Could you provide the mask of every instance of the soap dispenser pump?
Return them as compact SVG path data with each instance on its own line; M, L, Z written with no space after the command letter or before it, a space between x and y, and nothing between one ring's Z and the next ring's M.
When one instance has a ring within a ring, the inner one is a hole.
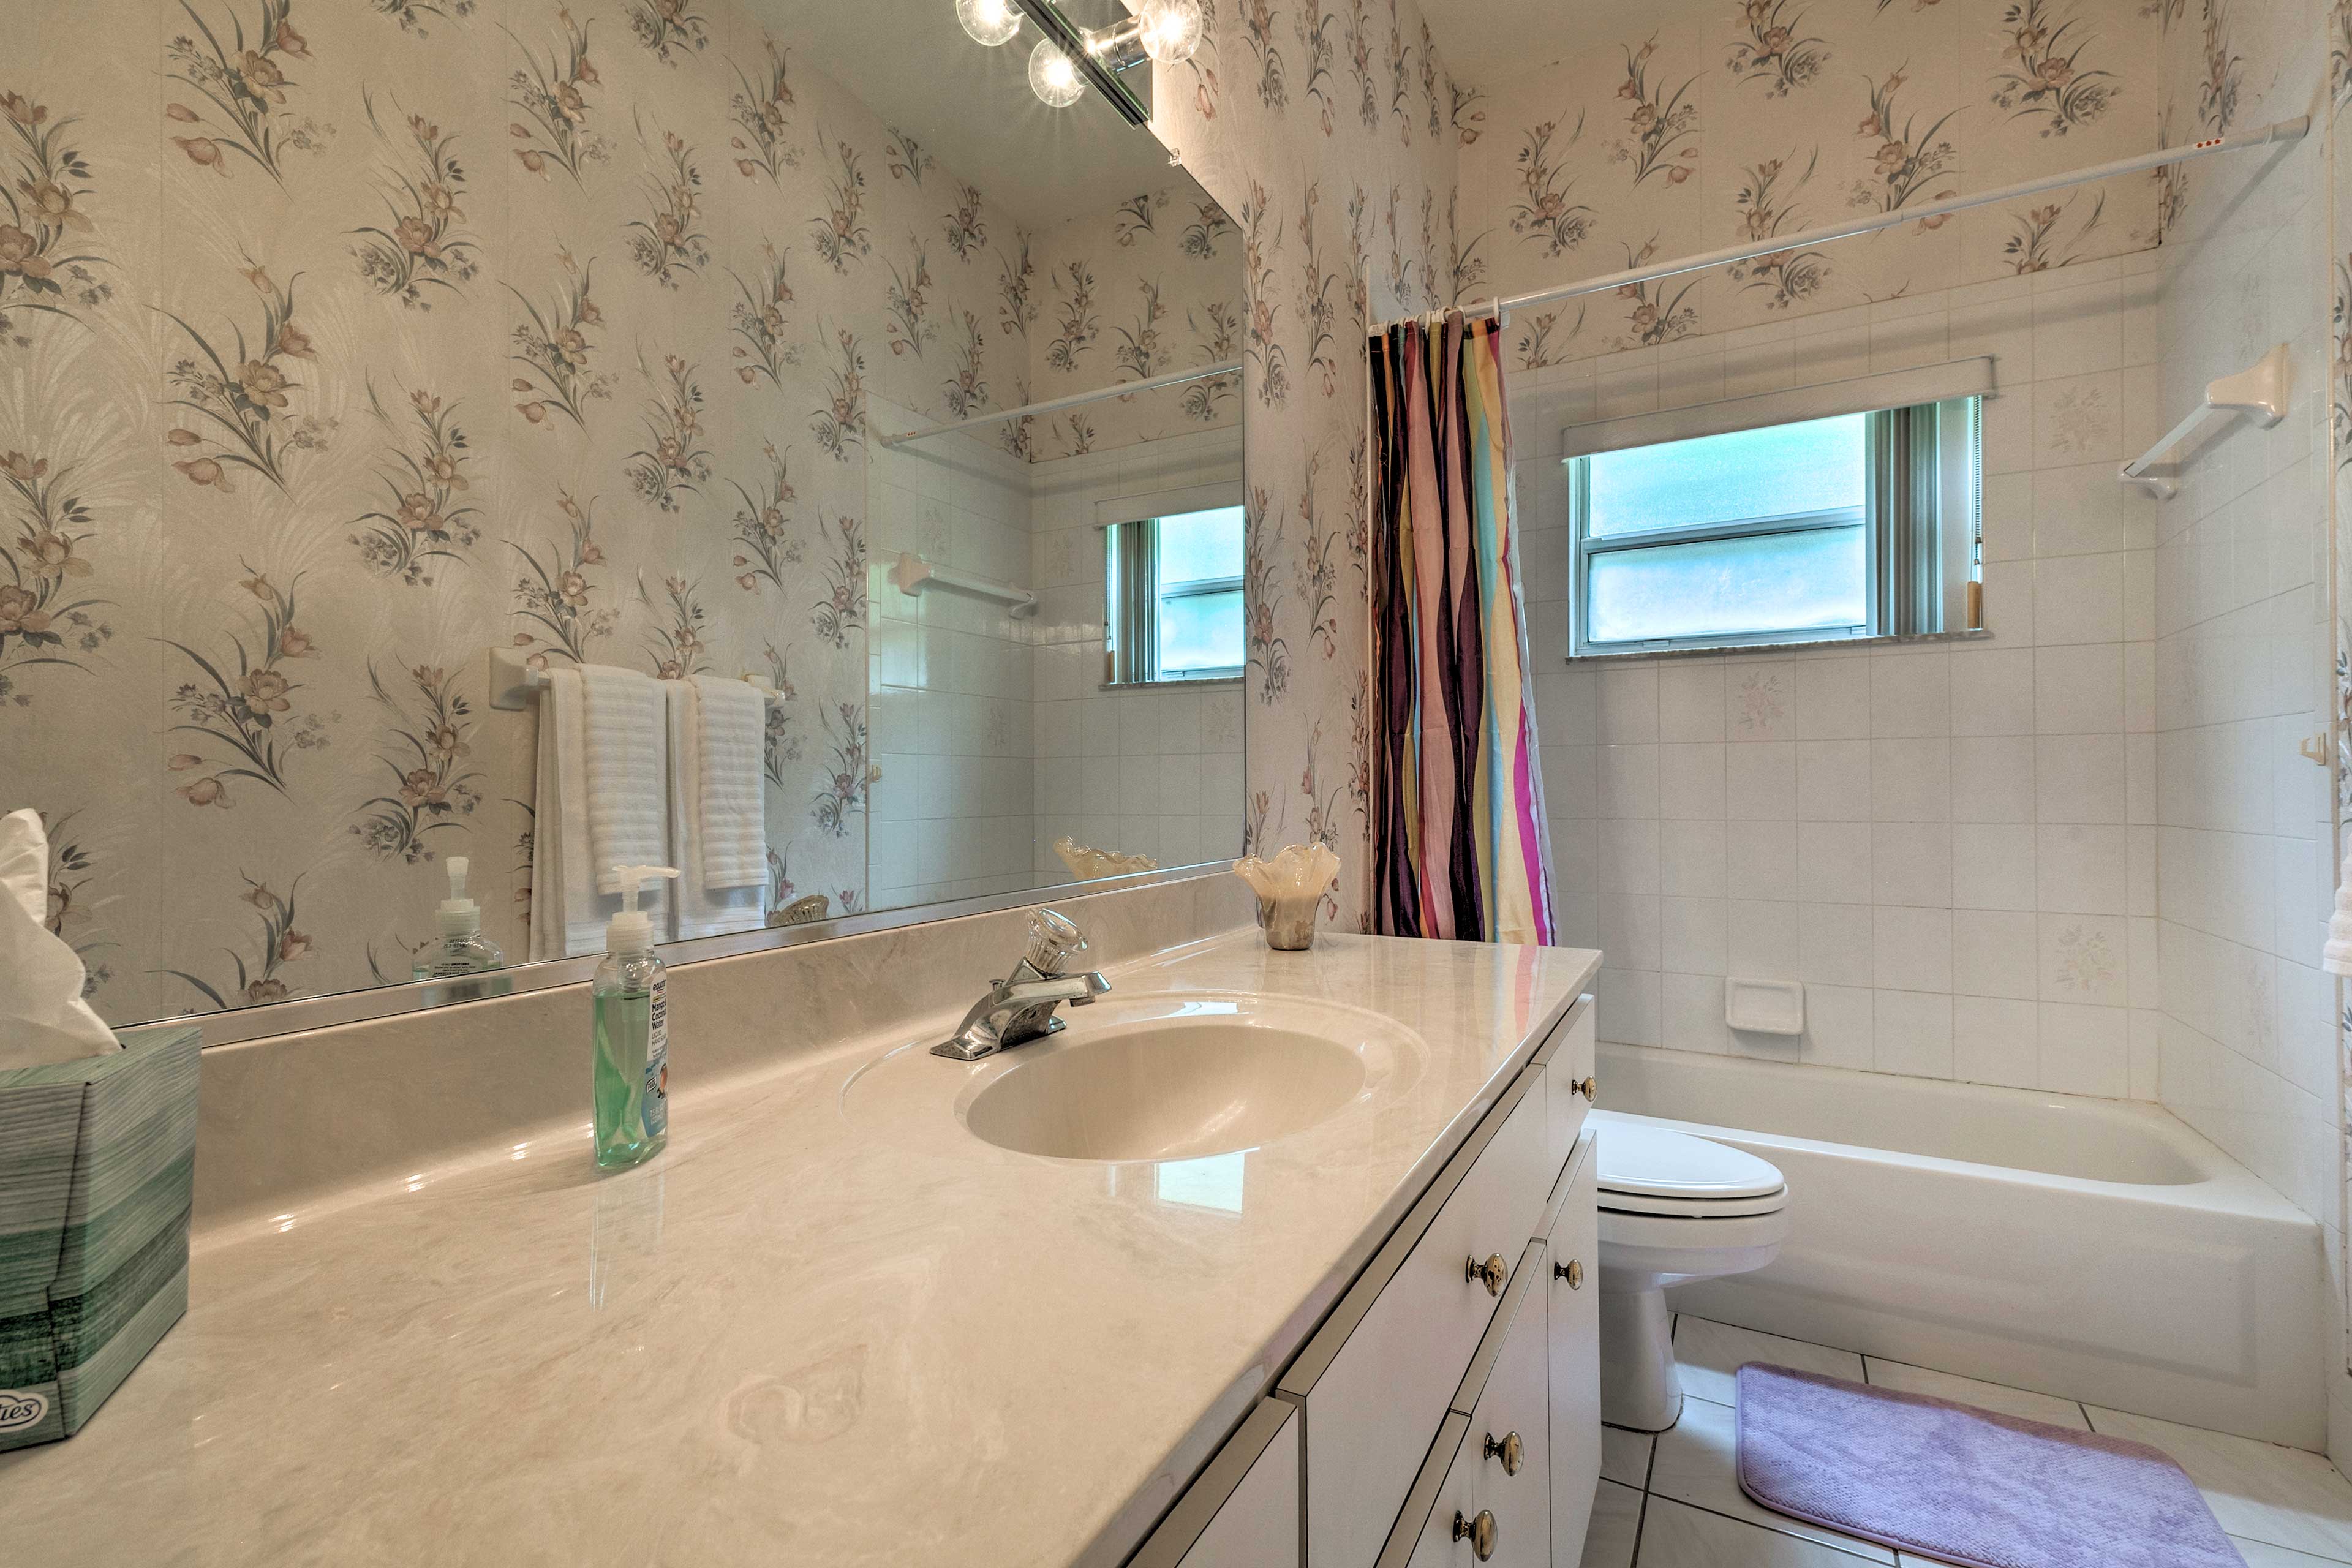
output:
M436 912L438 937L417 952L412 969L413 980L443 979L482 973L505 968L503 952L481 933L481 914L478 905L467 895L470 862L467 857L450 857L445 862L450 893ZM463 997L492 994L488 984L463 991ZM453 1000L462 994L453 990Z
M654 953L651 916L637 908L641 888L649 880L679 877L677 868L650 866L615 866L623 906L608 923L605 955L593 979L594 1155L600 1168L635 1165L660 1152L667 1142L667 1049L666 968Z

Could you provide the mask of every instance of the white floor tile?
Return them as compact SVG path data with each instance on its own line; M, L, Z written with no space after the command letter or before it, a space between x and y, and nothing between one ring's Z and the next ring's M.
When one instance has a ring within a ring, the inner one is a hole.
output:
M1580 1568L1633 1568L1644 1500L1642 1490L1603 1479L1599 1484L1580 1562Z
M1861 1559L1816 1542L1780 1533L1654 1496L1649 1501L1642 1531L1639 1568L1853 1568Z
M1647 1486L1654 1435L1604 1426L1602 1429L1601 1472L1605 1479L1638 1489Z
M2095 1430L2149 1444L2171 1456L2199 1485L2224 1530L2232 1536L2344 1563L2352 1563L2352 1486L2324 1457L2251 1439L2092 1406L2087 1409Z
M1864 1382L1863 1358L1855 1353L1684 1315L1675 1320L1674 1348L1685 1394L1728 1406L1735 1402L1735 1373L1747 1361L1758 1361Z
M2233 1535L2231 1540L2249 1568L2340 1568L2337 1560L2313 1555Z
M1685 1395L1682 1415L1675 1426L1658 1436L1649 1488L1654 1497L1672 1499L1770 1530L1797 1534L1891 1565L1891 1551L1773 1512L1746 1497L1737 1481L1735 1411L1730 1407ZM1644 1568L1653 1568L1644 1547Z
M2079 1404L2063 1398L1866 1356L1867 1381L1874 1385L1953 1401L2000 1413L2077 1430L2089 1429Z

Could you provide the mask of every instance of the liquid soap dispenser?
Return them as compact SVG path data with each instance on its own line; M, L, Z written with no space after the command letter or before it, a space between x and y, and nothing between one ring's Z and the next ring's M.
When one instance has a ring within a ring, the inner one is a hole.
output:
M679 877L679 871L667 867L616 866L623 907L608 924L605 955L593 979L594 1154L598 1166L610 1169L637 1164L659 1152L667 1142L667 1055L666 968L654 953L650 916L637 908L641 887L649 879Z
M481 933L481 914L478 904L467 896L469 860L464 857L449 857L446 862L450 896L440 904L436 916L439 937L416 953L412 969L412 980L443 979L483 973L505 968L503 952ZM469 986L450 988L451 1000L497 994L505 987L495 983L478 983Z

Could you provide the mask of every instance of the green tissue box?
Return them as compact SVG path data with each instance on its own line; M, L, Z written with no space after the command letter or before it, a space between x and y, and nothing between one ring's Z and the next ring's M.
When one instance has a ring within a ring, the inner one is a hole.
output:
M199 1029L190 1025L126 1030L121 1053L0 1073L0 1451L55 1440L76 1433L185 1310L198 1095Z

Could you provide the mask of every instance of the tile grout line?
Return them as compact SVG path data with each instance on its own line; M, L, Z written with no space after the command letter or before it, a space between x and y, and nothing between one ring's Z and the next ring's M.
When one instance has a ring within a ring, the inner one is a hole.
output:
M1894 1548L1879 1548L1890 1553L1885 1563L1856 1548L1864 1548L1874 1544L1853 1537L1853 1547L1844 1546L1818 1535L1801 1533L1792 1529L1783 1529L1725 1512L1682 1498L1666 1497L1662 1500L1727 1521L1822 1547L1861 1561L1883 1563L1881 1568L1889 1568L1895 1552ZM1645 1497L1663 1495L1645 1493Z

